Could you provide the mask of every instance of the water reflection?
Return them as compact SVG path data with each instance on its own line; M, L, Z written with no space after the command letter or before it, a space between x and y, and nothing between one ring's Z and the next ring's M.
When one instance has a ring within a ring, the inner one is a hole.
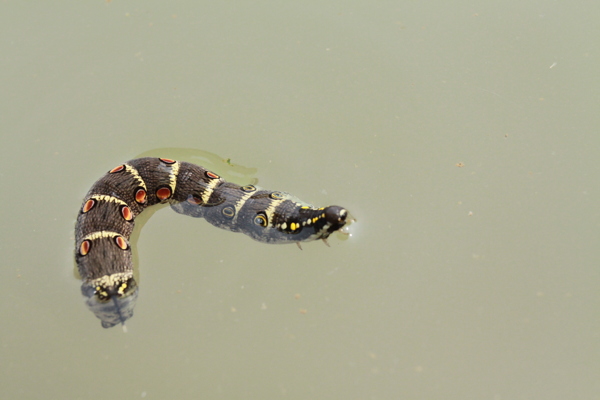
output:
M139 292L139 288L135 279L131 277L128 289L121 295L115 292L106 297L100 297L96 295L96 290L86 284L82 285L82 293L86 299L86 304L96 317L100 319L103 328L110 328L118 324L122 324L125 331L125 321L133 316L133 311Z

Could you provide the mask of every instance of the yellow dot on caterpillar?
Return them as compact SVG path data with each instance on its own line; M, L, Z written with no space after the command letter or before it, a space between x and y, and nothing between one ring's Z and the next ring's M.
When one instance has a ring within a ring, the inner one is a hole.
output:
M307 226L308 225L310 225L312 221L309 219L306 221Z
M284 230L287 228L287 222L286 224L285 222L281 224L281 229Z
M121 285L118 290L118 294L123 295L127 287L128 286L126 282L122 284Z
M325 218L325 213L322 213L320 217L323 218Z
M319 217L316 217L312 219L312 222L315 223L317 222L318 218Z

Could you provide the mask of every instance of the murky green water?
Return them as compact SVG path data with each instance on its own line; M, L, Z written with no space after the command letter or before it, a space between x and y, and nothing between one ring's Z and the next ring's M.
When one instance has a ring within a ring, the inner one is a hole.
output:
M40 4L8 2L2 5L0 127L2 160L1 267L0 397L10 399L97 399L101 398L192 399L592 399L600 392L600 328L598 180L600 82L597 71L600 6L590 3L389 2L229 3L201 2L115 1ZM295 246L268 246L164 209L158 209L135 235L140 292L127 334L117 328L105 330L83 304L73 264L73 226L83 196L95 180L117 164L165 148L165 157L203 157L212 169L239 183L249 180L269 189L286 190L315 205L339 204L348 208L358 220L349 239L333 238L330 248L318 243ZM228 163L247 169L235 172Z

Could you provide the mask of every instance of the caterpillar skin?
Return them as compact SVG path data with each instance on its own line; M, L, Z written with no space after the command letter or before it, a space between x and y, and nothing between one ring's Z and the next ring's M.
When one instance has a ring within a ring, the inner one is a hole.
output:
M224 180L216 174L198 165L164 158L138 158L113 168L93 185L85 197L77 219L75 230L75 258L82 281L82 293L87 299L88 306L102 322L102 326L106 328L122 323L132 316L138 289L134 277L129 239L133 229L135 218L147 207L161 203L169 203L176 212L198 218L203 218L215 226L235 232L242 232L258 241L266 243L296 243L326 238L347 224L348 210L338 206L315 208L284 192L264 190L252 185L241 186Z

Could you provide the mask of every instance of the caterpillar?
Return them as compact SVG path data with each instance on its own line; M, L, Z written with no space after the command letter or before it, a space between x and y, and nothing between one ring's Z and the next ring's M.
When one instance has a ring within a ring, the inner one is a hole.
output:
M234 232L241 232L260 242L267 243L298 243L321 239L327 244L326 239L334 232L343 228L350 219L348 211L338 206L316 208L285 192L264 190L254 185L242 186L226 181L218 175L198 165L170 159L145 157L131 160L110 170L93 185L85 197L79 212L75 228L75 259L82 282L81 290L88 306L101 321L103 327L108 328L121 323L125 329L125 321L132 316L138 289L133 272L132 254L129 239L134 227L135 218L149 206L167 202L176 212L198 218L203 218L213 225Z

